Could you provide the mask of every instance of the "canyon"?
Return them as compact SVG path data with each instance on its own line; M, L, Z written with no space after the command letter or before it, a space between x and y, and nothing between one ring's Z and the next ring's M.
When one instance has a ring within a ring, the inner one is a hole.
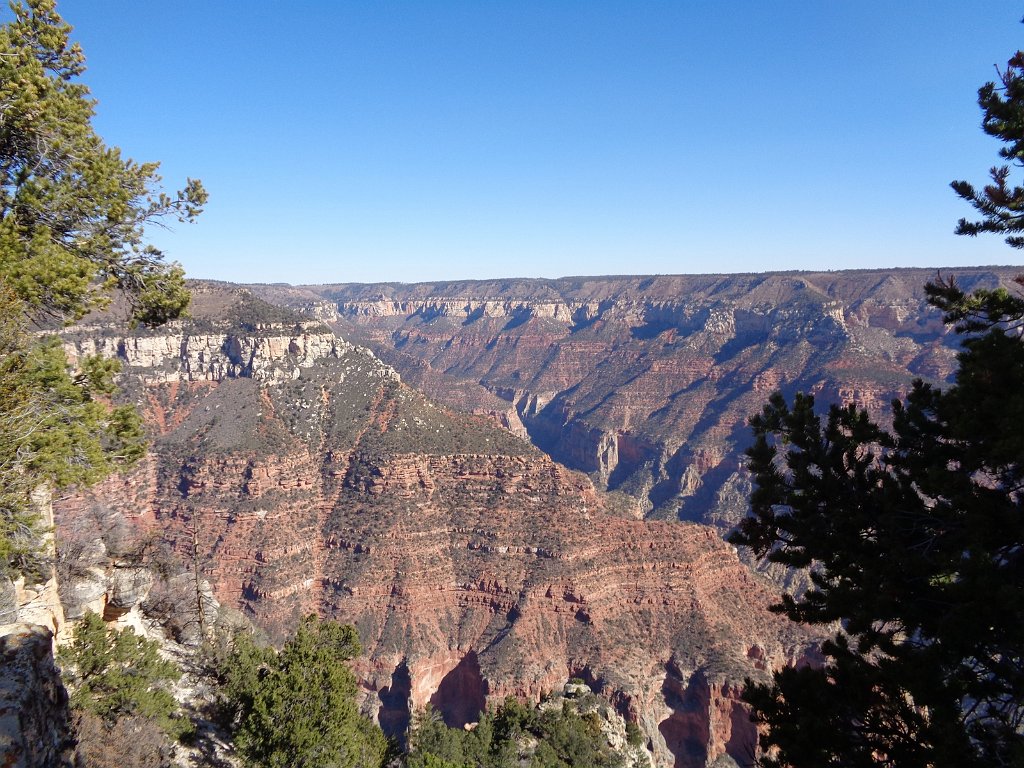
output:
M406 385L393 368L328 328L330 308L315 300L299 314L273 306L232 285L195 284L193 318L155 331L126 332L108 318L89 318L63 334L70 361L95 353L121 360L123 397L140 405L151 432L151 452L134 470L55 503L58 534L100 513L114 512L165 543L208 580L219 603L240 609L277 641L287 636L300 616L311 613L354 624L365 650L355 665L366 708L390 733L401 734L414 712L430 703L453 726L472 722L482 706L510 695L536 700L579 677L642 727L654 764L685 767L750 760L757 736L738 697L744 678L763 679L772 668L814 662L817 636L767 611L779 595L772 582L748 569L712 527L644 518L643 503L625 493L607 493L586 475L562 466L486 414L457 414Z
M62 331L70 362L95 354L121 361L122 398L139 405L151 436L151 452L134 470L55 501L58 535L112 513L171 549L222 605L240 610L277 642L287 637L301 616L312 613L354 624L365 650L355 663L365 708L390 734L402 735L415 712L430 704L453 727L473 722L481 708L510 696L539 701L575 678L584 681L642 729L654 765L683 767L750 763L758 736L738 698L744 681L787 665L815 663L819 636L769 613L789 573L760 574L721 538L746 510L750 484L744 465L747 420L774 390L812 392L824 401L855 402L885 421L887 404L919 376L941 384L954 368L958 339L927 306L922 285L935 274L922 269L885 272L585 278L412 285L252 286L194 282L192 317L157 330L127 330L109 312ZM954 272L965 289L1009 285L1019 269L993 268ZM109 573L100 598L104 613L118 614Z
M484 415L524 437L560 463L588 474L599 488L622 491L639 501L645 517L707 523L726 533L746 512L750 488L743 451L749 443L747 419L762 408L770 392L809 392L824 402L856 403L885 422L889 403L918 378L942 384L954 369L958 338L927 303L923 285L940 275L935 269L897 269L766 274L528 279L410 284L345 284L310 286L250 286L264 298L329 323L341 336L370 348L412 385L449 408ZM965 289L1010 287L1019 266L944 270Z

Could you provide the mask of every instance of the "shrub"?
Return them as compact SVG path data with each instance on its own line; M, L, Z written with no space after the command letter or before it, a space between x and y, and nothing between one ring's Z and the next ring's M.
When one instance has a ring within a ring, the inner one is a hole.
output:
M66 676L72 684L71 704L79 712L91 714L111 726L124 717L140 717L150 719L166 732L178 736L186 730L186 721L175 717L178 707L169 690L169 685L180 677L180 672L174 663L160 657L158 643L140 636L130 629L119 631L109 628L97 614L88 612L76 629L72 644L60 652L59 659Z
M257 646L248 635L240 635L227 662L225 692L235 726L236 746L246 765L261 768L287 768L291 766L345 768L381 766L387 754L387 743L379 728L359 713L356 704L356 681L347 664L360 650L355 629L308 616L300 624L295 635L279 652Z

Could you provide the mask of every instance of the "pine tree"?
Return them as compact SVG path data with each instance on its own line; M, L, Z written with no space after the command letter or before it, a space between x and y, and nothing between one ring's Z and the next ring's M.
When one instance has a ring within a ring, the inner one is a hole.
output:
M820 766L824 765L965 766L1019 765L1024 758L1024 430L1024 344L1019 330L1024 319L1024 300L1000 289L967 296L951 281L928 285L930 298L965 335L955 386L943 391L918 381L904 400L894 402L893 430L883 430L855 407L832 406L823 423L810 396L797 395L791 407L778 393L751 423L756 439L748 454L756 486L751 498L752 513L730 539L773 561L797 568L811 567L812 589L798 599L786 595L778 609L797 622L826 625L841 621L842 629L823 649L828 661L822 669L787 669L775 675L773 684L750 687L746 695L758 722L768 726L765 765Z
M53 338L38 341L27 333L27 322L48 319L69 322L108 304L113 291L124 298L132 321L154 325L181 315L189 301L182 270L145 242L145 227L166 218L189 221L199 214L207 197L199 181L189 180L182 191L169 195L160 190L156 163L136 163L103 142L91 126L95 104L79 77L84 71L84 57L52 0L11 2L12 18L0 27L0 550L7 571L30 573L39 568L39 527L28 499L35 487L91 483L141 457L145 446L139 417L132 409L109 407L115 363L97 360L84 361L75 375L69 373L60 344Z
M28 310L74 318L109 301L109 288L120 288L133 308L134 320L155 325L180 315L190 300L180 267L164 262L162 253L144 243L145 226L166 217L189 222L201 211L207 195L198 181L189 180L184 189L170 196L160 190L157 163L138 163L122 157L118 148L106 146L92 127L95 102L78 78L85 70L83 51L69 39L71 29L58 14L54 0L28 0L11 4L14 19L0 29L0 279L24 301Z
M831 406L824 422L811 397L797 394L791 406L777 393L751 422L756 442L747 450L755 483L749 516L729 539L772 561L809 571L813 587L798 599L787 594L776 609L798 622L842 627L824 647L824 667L781 670L769 685L748 685L745 697L763 730L764 766L951 766L1024 766L1024 298L1001 288L965 294L953 280L939 279L925 287L930 301L963 338L954 384L944 391L917 380L904 399L893 402L892 430L883 429L855 406ZM1024 247L1024 188L1010 184L1010 166L992 168L992 183L979 190L961 180L951 186L982 215L977 222L959 221L957 234L1003 233L1012 247ZM1024 53L1017 52L1000 75L1000 86L989 82L978 91L984 130L1006 143L999 155L1017 166L1024 162Z
M225 690L237 724L235 743L246 765L261 768L318 767L369 768L382 765L386 754L386 742L379 728L359 713L356 702L356 681L347 663L361 651L354 628L308 616L300 624L294 637L286 643L280 652L256 647L247 635L240 636L228 663Z
M140 636L130 629L118 631L107 626L100 616L90 611L76 627L72 643L61 651L60 661L73 685L71 703L76 710L98 716L109 726L126 717L139 717L152 719L168 732L178 732L185 721L173 719L178 707L168 688L181 674L174 663L160 656L158 643Z
M959 180L950 183L955 192L974 207L982 217L976 221L960 220L955 230L957 234L973 236L983 233L1007 234L1005 240L1011 247L1024 248L1024 238L1017 233L1024 232L1024 187L1010 183L1011 166L1006 164L989 169L991 182L979 190L966 181ZM982 128L986 133L1003 141L1006 145L998 151L1001 158L1018 167L1024 163L1024 52L1018 51L1008 62L1006 68L999 72L999 84L988 82L979 89L978 102L983 112Z

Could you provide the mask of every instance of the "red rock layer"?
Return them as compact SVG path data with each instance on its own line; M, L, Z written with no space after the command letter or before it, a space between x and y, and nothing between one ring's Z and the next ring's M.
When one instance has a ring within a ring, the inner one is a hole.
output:
M292 305L328 297L337 303L336 327L347 337L370 345L409 382L451 407L490 414L515 429L526 428L533 442L558 460L592 475L603 487L620 488L642 501L651 516L711 522L726 528L747 511L732 489L744 483L742 452L749 440L745 422L775 389L812 392L825 400L858 403L884 418L888 405L917 375L941 382L954 368L955 342L924 298L923 284L936 276L934 270L881 270L848 272L483 281L403 285L328 285L286 290L272 286L259 288L269 299ZM1006 286L1020 268L954 269L965 288Z
M767 611L776 596L709 527L640 521L610 504L584 475L567 470L503 431L438 409L381 372L379 362L353 351L303 370L287 382L226 378L218 382L150 381L140 396L155 433L152 456L127 476L112 478L86 496L60 503L59 521L87 513L90 503L115 507L167 540L187 563L195 557L223 603L242 608L278 639L289 634L299 616L312 611L356 625L366 651L356 667L365 690L384 724L406 723L409 710L431 702L454 724L472 719L482 703L513 695L536 698L576 676L586 678L633 715L652 738L659 764L689 766L744 746L754 737L736 702L735 684L746 675L799 659L810 640Z

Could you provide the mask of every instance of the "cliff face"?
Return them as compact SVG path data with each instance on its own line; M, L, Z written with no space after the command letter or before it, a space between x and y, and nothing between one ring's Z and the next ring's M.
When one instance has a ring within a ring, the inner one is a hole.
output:
M27 579L23 574L13 580L5 574L0 575L0 626L37 625L45 628L53 637L61 637L66 629L64 611L59 597L56 573L51 558L41 567L41 572ZM51 556L53 552L53 537L54 513L49 488L40 485L31 495L32 510L38 515L42 532L41 548Z
M52 766L56 768L71 768L74 742L70 732L70 715L67 693L53 660L52 647L53 636L49 628L36 624L0 625L0 765L11 768L34 768L38 766Z
M112 478L88 495L60 501L57 526L69 525L99 505L112 508L168 540L184 561L197 562L222 603L240 607L278 638L288 635L299 616L310 611L355 624L365 648L357 669L368 703L385 727L398 732L415 709L431 702L452 725L469 722L484 703L510 694L534 698L580 676L644 727L659 765L700 766L726 753L743 759L755 735L738 702L736 686L743 677L801 659L812 639L765 610L777 597L709 527L639 520L639 510L624 498L606 497L583 475L564 469L525 442L479 418L451 414L400 383L393 371L368 353L336 339L317 342L314 357L300 357L312 344L269 325L246 332L226 331L194 341L188 329L140 344L127 338L67 337L75 355L98 349L124 359L126 390L142 404L153 432L152 455L130 475ZM258 350L241 368L223 362L235 347Z
M747 483L742 452L748 443L747 418L759 410L773 390L809 392L831 401L855 402L884 417L889 402L918 377L941 382L955 367L955 342L924 298L923 284L937 274L932 269L751 275L579 278L426 284L334 285L299 288L257 287L270 300L299 307L324 297L336 302L338 317L334 324L346 337L368 345L410 383L450 407L490 415L515 432L528 433L533 443L557 460L589 474L601 488L621 489L641 501L650 517L702 521L727 528L746 511ZM966 289L1007 284L1020 268L953 270Z
M71 768L74 740L71 734L68 696L54 660L55 637L66 629L64 612L59 598L56 574L51 561L35 579L0 577L0 721L0 765L12 768L32 768L43 765L58 768ZM49 491L41 486L32 495L32 503L45 529L42 544L49 555L53 555L53 533L54 514Z

